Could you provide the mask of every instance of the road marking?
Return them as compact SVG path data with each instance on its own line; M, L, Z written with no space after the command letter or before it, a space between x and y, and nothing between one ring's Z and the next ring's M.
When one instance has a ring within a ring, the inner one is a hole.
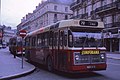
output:
M118 65L120 66L120 64L111 63L107 63L107 64Z

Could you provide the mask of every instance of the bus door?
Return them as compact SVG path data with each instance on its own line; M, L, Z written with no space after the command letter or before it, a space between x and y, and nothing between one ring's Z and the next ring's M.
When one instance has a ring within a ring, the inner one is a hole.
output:
M59 42L58 47L58 60L59 68L62 68L60 69L64 68L64 57L65 53L64 46L64 32L65 31L61 30L59 32L59 37L58 44Z
M53 41L53 48L52 46L53 50L52 54L53 52L54 64L55 68L58 68L58 50L59 52L58 45L58 40L59 36L58 35L58 31L55 31L54 33L52 43Z
M30 38L29 37L25 39L25 56L29 61L30 57Z
M36 59L39 63L44 64L45 62L45 58L47 54L48 52L49 54L48 45L48 37L47 39L48 35L47 37L48 33L40 33L42 34L38 34L37 37L37 41L36 54Z
M31 45L30 52L31 60L36 61L35 56L36 58L35 50L36 52L36 36L32 36L34 37L31 37Z
M54 52L53 50L54 56L54 64L57 69L61 67L63 67L63 53L64 49L63 40L63 34L64 32L60 30L55 32L54 33L53 46L53 48Z

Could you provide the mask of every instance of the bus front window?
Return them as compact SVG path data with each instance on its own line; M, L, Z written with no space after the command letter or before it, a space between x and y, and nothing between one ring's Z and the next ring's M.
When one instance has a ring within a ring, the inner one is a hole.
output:
M72 32L74 39L74 47L97 47L102 46L102 40L101 35L102 37L101 33L92 33L88 32L90 33L84 32Z

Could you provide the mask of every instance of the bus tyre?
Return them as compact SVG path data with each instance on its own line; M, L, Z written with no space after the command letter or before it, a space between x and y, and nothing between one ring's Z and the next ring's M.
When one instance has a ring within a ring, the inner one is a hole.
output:
M53 72L53 66L51 57L48 57L47 62L47 67L48 71Z

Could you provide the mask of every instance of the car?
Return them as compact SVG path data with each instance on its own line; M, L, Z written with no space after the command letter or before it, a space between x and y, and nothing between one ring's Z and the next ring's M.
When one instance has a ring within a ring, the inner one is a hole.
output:
M0 50L2 48L2 44L0 44Z

